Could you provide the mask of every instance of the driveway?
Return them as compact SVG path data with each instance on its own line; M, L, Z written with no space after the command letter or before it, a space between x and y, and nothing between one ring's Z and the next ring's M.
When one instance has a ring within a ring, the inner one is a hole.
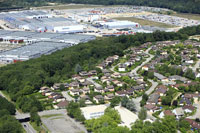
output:
M68 91L64 91L62 92L61 92L63 96L64 97L65 97L67 101L74 101L74 98L69 95L68 96Z

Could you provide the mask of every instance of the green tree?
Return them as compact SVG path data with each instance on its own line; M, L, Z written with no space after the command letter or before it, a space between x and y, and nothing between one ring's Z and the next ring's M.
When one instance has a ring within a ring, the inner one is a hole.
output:
M143 107L142 107L138 115L139 119L141 120L145 120L147 116L147 112L145 108Z
M113 107L117 106L120 102L121 101L120 97L116 97L118 96L114 97L110 102L110 106Z

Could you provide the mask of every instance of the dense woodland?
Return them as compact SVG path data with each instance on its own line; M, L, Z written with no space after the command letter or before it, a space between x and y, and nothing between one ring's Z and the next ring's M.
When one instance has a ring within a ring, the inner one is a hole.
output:
M6 9L7 7L12 8L14 8L19 7L17 8L23 7L38 6L42 6L47 5L47 2L70 3L87 4L92 4L111 5L130 5L147 6L158 7L171 9L179 12L188 13L195 13L199 14L200 12L200 0L152 0L154 1L150 0L3 0L2 4L1 2L0 5L0 9Z
M196 27L186 28L176 33L167 33L158 31L153 33L143 34L139 33L135 35L114 37L98 39L87 43L81 44L68 48L56 52L50 55L44 56L24 62L20 62L13 64L8 65L5 67L0 68L0 90L6 90L10 96L12 100L16 102L16 106L22 109L23 112L29 112L31 107L37 107L39 111L43 109L42 105L37 100L37 99L29 95L38 91L41 86L45 85L52 86L54 83L69 79L75 72L74 70L78 63L82 68L83 70L87 70L94 69L96 64L101 62L104 59L109 56L116 54L120 56L123 55L123 50L124 50L131 46L137 46L142 44L146 42L162 41L167 40L179 40L187 39L189 35L200 34L200 26Z
M23 131L22 132L22 127L20 123L13 117L15 116L10 116L15 114L15 106L4 98L3 99L0 95L0 133L22 133Z

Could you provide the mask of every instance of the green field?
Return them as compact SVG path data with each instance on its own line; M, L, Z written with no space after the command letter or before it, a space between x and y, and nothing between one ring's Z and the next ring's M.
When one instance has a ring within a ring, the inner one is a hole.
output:
M102 7L104 6L98 5L94 5L80 4L64 4L60 5L56 4L58 5L48 6L38 7L35 9L47 9L48 10L53 9L57 10L72 9L76 9L87 8L91 8Z
M138 23L141 25L145 25L154 26L165 28L173 28L177 27L172 25L156 22L147 20L131 17L117 17L119 18L115 18L113 19L122 20L126 20Z
M198 20L200 20L200 15L199 14L195 14L181 13L174 13L170 15L180 17L191 19Z

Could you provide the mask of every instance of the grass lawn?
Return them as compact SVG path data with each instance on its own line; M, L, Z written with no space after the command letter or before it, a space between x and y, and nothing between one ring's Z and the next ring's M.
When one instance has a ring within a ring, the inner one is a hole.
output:
M133 17L117 17L119 18L115 18L113 19L122 20L126 20L138 23L141 25L145 25L154 26L165 28L175 28L176 26L171 25L157 22L146 20Z
M41 127L43 126L37 126L35 122L30 122L30 123L35 130L39 133L46 133L46 131ZM47 132L48 132L48 131L47 130Z
M191 19L198 20L200 20L200 15L199 14L195 14L183 13L174 13L170 15L180 17Z

